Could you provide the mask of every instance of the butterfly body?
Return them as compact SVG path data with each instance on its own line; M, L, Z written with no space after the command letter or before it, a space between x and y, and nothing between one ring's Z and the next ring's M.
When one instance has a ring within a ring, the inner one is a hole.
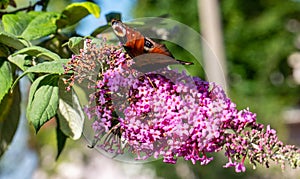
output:
M191 62L187 62L175 59L171 53L166 47L164 44L160 44L145 36L140 32L136 30L125 25L125 24L118 20L112 20L111 24L114 32L122 44L127 53L133 58L137 58L142 55L149 54L148 56L153 57L151 58L140 57L137 61L137 64L141 62L142 66L147 66L147 64L151 64L153 66L158 65L158 67L167 66L172 64L176 64L191 65L192 63Z

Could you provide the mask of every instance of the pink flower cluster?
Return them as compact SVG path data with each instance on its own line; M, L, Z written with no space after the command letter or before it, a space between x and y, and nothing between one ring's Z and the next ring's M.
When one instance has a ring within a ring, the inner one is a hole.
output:
M202 166L207 164L214 159L208 154L224 150L229 162L223 167L235 167L236 172L245 172L244 162L247 157L254 166L258 163L267 165L271 159L282 164L286 161L293 163L296 168L299 164L299 151L296 147L282 144L278 139L275 131L268 126L265 132L263 125L256 123L256 115L247 109L238 111L235 105L225 94L221 87L215 84L204 81L197 77L191 77L184 73L165 69L144 74L132 68L133 60L127 54L123 52L120 46L110 46L103 43L99 48L88 40L85 48L80 55L74 56L65 71L73 70L74 74L70 79L71 83L77 80L81 81L87 79L91 82L90 87L96 91L90 95L90 105L86 108L86 112L90 119L94 120L92 128L96 133L95 137L98 142L97 146L107 151L121 154L125 151L121 141L125 141L125 147L137 155L136 159L144 160L150 157L163 157L163 162L175 164L179 156L195 164L198 160ZM91 71L96 71L88 64L98 64L92 67L101 66L96 72L95 77L92 81Z

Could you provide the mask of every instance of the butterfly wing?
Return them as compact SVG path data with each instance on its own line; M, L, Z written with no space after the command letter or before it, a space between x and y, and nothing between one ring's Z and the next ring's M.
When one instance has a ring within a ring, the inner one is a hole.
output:
M147 64L153 68L155 65L159 67L165 67L172 64L177 64L179 63L185 65L189 65L194 63L179 60L175 59L171 53L164 44L158 43L149 38L144 36L138 31L125 25L125 24L118 20L112 20L111 24L114 32L119 39L122 44L129 55L133 58L135 58L136 66L147 68ZM141 57L137 57L145 54L161 54L159 55L149 55ZM168 56L164 58L161 55Z
M142 47L143 49L144 42L144 38L142 34L140 32L128 27L120 21L118 20L112 20L111 24L114 32L120 41L127 52L132 58L136 56L140 55L144 53Z

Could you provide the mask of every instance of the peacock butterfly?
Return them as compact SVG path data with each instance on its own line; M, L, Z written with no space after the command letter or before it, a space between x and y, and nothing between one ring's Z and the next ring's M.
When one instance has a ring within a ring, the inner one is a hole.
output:
M140 32L136 30L125 25L122 21L113 19L111 22L112 27L114 32L120 41L127 53L133 58L135 58L136 65L134 65L140 69L143 68L154 70L160 68L165 67L169 65L175 64L190 65L194 63L180 60L174 58L172 54L167 48L164 44L160 44L145 36Z

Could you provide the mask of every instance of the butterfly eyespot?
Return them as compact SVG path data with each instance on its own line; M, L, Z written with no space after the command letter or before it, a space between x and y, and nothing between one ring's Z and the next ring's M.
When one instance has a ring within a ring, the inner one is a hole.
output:
M149 39L145 38L144 45L144 49L147 51L154 47L154 45Z
M121 37L125 37L126 33L128 33L126 29L120 21L113 20L111 23L112 25L113 30L117 36Z

